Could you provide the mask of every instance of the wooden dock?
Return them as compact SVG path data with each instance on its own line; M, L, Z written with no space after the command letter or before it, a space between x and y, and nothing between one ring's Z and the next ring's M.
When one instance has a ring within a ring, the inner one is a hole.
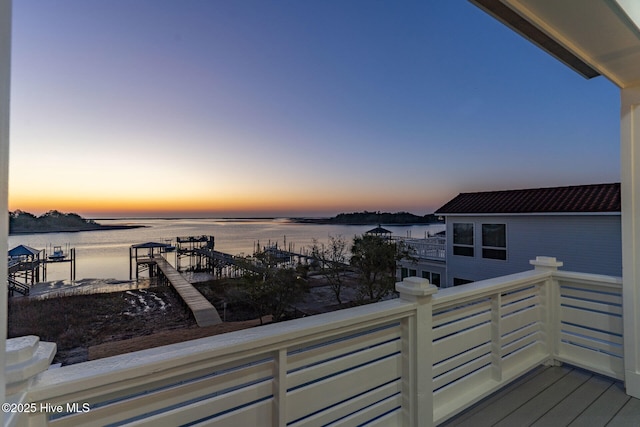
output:
M187 305L193 313L197 323L200 327L213 325L223 323L215 307L177 271L161 256L156 255L153 258L158 268L164 276L170 283Z

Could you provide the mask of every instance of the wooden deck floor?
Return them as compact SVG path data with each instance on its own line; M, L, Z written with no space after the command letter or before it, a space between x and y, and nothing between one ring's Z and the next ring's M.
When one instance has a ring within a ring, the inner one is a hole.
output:
M153 259L161 271L194 314L196 321L199 326L208 326L223 323L215 307L177 271L162 257L156 255Z
M554 427L571 426L600 427L640 426L640 400L626 396L622 383L590 372L568 366L560 367L541 367L525 376L440 426L467 426L472 427L495 426L547 426Z

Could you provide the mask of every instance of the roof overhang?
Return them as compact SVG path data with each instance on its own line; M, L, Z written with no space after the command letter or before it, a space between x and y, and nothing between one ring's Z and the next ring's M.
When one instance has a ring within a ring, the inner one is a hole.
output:
M636 4L636 0L469 0L576 71L588 79L602 74L621 88L640 86L640 20L640 9Z
M599 217L604 216L621 216L621 212L550 212L542 213L536 212L538 213L442 213L438 216L447 217L532 217L530 216L540 217L574 216L595 216Z

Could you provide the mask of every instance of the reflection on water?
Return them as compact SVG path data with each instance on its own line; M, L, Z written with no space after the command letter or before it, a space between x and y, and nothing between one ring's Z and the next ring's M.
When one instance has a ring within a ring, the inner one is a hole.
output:
M370 224L362 226L318 224L297 224L284 219L264 220L200 219L142 219L140 220L101 220L97 222L107 225L128 224L142 225L145 227L125 230L114 230L18 235L9 236L9 249L21 244L27 245L37 249L44 249L53 245L68 245L76 249L76 277L80 279L70 284L70 264L49 264L47 270L47 281L55 288L55 283L62 283L60 287L75 288L104 287L109 289L113 286L127 286L123 281L129 282L129 249L131 245L149 242L157 242L164 243L169 240L175 242L176 237L188 236L211 235L215 236L215 249L232 254L252 254L257 244L263 246L277 242L281 246L290 246L296 251L310 247L315 239L324 244L330 236L343 236L348 240L373 228ZM444 229L444 225L384 226L397 236L425 237L428 233L433 234ZM169 255L169 261L173 263L175 255ZM137 284L128 290L138 288L141 284ZM98 279L100 283L92 282Z

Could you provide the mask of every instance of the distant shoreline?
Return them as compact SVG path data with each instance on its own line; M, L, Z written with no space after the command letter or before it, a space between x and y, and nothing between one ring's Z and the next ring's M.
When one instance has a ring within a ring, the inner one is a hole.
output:
M61 233L72 233L88 231L99 231L120 230L140 228L146 227L143 225L97 225L95 226L91 226L84 228L77 227L73 228L66 228L62 227L39 230L11 230L9 235L17 235L38 234Z
M404 226L438 224L444 224L435 215L431 214L423 216L419 216L405 212L392 213L368 212L364 212L346 213L342 213L334 217L326 218L290 218L291 222L307 224L328 224L351 225L379 225Z
M9 213L9 235L43 234L48 233L72 233L86 231L93 231L116 230L139 228L144 226L136 224L124 224L102 225L92 220L88 220L74 213L64 213L56 210L52 210L38 217L22 210L17 210Z
M349 221L345 222L341 221L335 221L334 218L289 218L291 222L302 224L315 224L322 225L326 224L345 225L353 225L357 226L362 225L401 226L429 225L434 224L444 224L441 222L417 221L413 222L396 222L374 221Z

